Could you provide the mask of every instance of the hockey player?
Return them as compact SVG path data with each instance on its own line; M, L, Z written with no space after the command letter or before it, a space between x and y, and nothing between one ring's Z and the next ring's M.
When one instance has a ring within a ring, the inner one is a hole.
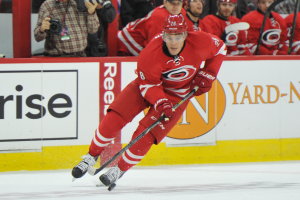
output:
M135 138L164 113L167 118L149 132L132 146L124 153L116 166L100 176L100 180L104 185L109 186L119 179L125 172L135 165L139 163L149 150L153 144L159 144L180 118L189 101L185 102L173 112L172 107L196 86L200 87L194 95L197 96L207 92L211 89L213 81L215 80L226 53L226 47L222 40L217 37L201 31L191 32L187 33L187 25L182 15L169 15L165 21L163 27L163 34L152 40L139 55L137 66L138 78L133 81L126 86L110 106L105 116L99 125L92 140L88 154L84 156L82 161L73 168L72 175L76 178L82 177L87 171L87 169L95 164L98 157L105 148L115 137L118 132L139 113L145 109L151 107L143 119L139 122L139 126L133 134L132 139Z
M151 40L153 38L162 32L162 26L167 16L171 14L174 15L180 14L185 14L185 10L182 7L182 0L164 0L163 5L160 6L151 11L146 17L136 20L127 24L128 25L118 32L118 56L138 56L141 51Z
M190 20L186 20L188 27L193 27L194 31L202 31L213 34L213 31L209 25L203 23L205 22L198 17L202 14L203 8L203 6L205 2L205 0L183 0L183 7L186 11L186 17Z
M292 45L292 49L291 54L293 54L300 55L300 12L298 12L296 21L294 33ZM285 20L287 25L287 29L288 31L286 44L289 46L289 42L290 40L292 28L294 17L294 13L293 13L289 15L285 18Z
M271 12L266 21L259 50L258 55L287 55L288 51L288 47L285 43L287 39L287 28L286 23L282 17L276 12ZM250 28L248 30L248 37L247 35L248 42L248 46L252 54L255 54L259 37L260 30L264 19L264 14L269 6L273 3L274 0L258 0L258 6L257 10L251 12L245 15L240 21L246 22L250 24Z
M240 22L240 20L232 15L233 12L236 7L237 0L218 0L217 4L218 6L218 12L215 14L210 14L203 18L203 22L210 25L214 32L213 34L221 38L225 43L228 49L228 54L226 55L251 55L251 53L248 48L246 44L247 42L247 36L245 31L243 30L238 30L230 31L230 32L226 34L225 29L227 26L236 23Z

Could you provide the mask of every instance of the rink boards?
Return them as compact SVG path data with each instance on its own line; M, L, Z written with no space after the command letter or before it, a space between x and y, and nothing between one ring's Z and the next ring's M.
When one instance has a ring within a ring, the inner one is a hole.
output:
M72 168L88 150L89 145L99 122L105 114L107 108L125 86L136 77L135 70L137 65L135 57L128 58L122 57L108 58L63 58L0 59L0 74L2 82L0 89L0 171L59 169ZM300 148L300 125L298 121L300 106L300 56L259 56L251 57L226 58L211 91L205 95L192 99L186 111L177 124L161 144L153 147L139 165L163 165L240 162L274 161L283 160L300 160L300 156L298 152ZM116 138L115 146L121 142L123 146L129 143L132 133L145 113L141 113L129 124L122 131L121 137Z

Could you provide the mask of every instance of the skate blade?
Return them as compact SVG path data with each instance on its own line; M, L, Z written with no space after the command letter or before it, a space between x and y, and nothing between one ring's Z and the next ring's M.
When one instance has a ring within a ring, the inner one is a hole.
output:
M73 182L79 178L77 178L73 177L72 179L72 183Z
M105 187L105 185L101 183L97 184L96 183L96 187Z

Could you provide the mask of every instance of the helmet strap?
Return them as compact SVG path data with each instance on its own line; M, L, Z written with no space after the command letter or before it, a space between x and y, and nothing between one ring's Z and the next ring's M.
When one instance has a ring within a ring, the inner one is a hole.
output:
M188 10L187 10L192 16L197 17L199 18L200 17L195 15L191 12L190 8L190 6Z

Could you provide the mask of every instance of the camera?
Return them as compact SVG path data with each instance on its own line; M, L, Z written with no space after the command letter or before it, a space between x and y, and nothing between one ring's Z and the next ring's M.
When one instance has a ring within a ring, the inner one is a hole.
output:
M93 4L94 4L95 1L103 6L103 8L105 8L106 9L111 7L112 5L111 6L111 1L109 0L76 0L77 4L77 9L82 12L86 12L87 10L87 8L85 6L85 2L88 1Z
M50 28L46 30L46 33L58 35L61 33L63 26L63 25L59 19L57 18L49 20L50 24Z
M100 4L105 8L109 8L111 5L111 4L110 0L89 0L91 4L92 2L94 5L94 1L95 1ZM84 0L86 1L88 0Z

